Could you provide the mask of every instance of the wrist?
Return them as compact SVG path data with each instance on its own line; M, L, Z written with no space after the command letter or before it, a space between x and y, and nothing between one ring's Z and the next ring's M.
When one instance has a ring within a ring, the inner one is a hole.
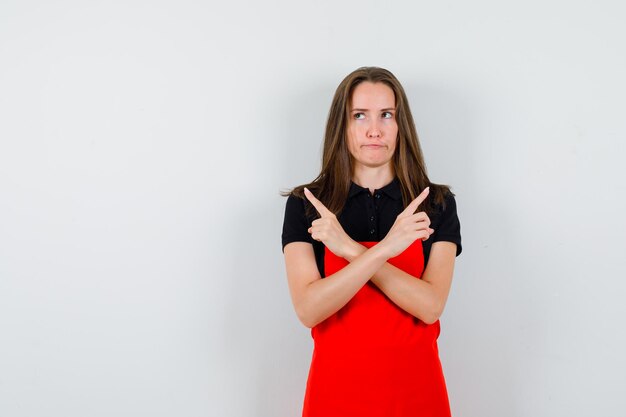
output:
M376 246L382 255L387 259L393 257L388 247L388 243L384 237Z
M371 247L368 251L372 253L372 257L375 259L381 260L386 263L391 256L388 249L387 245L381 244L382 242L382 241Z
M364 246L353 240L351 240L344 254L343 258L350 262L351 262L368 249L364 247Z

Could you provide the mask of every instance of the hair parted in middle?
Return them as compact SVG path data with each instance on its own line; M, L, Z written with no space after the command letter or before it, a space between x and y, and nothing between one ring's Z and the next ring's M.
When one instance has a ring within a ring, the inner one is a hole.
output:
M346 76L337 88L331 105L326 126L320 174L310 183L298 186L283 195L293 194L308 203L303 190L305 186L331 211L337 215L341 212L349 193L353 172L353 161L347 145L347 126L350 115L352 95L356 86L363 82L383 83L391 88L395 96L396 118L398 132L396 148L391 162L394 174L398 178L405 208L425 187L430 187L429 196L423 204L421 211L426 211L428 215L434 211L434 204L443 204L445 194L451 192L449 186L431 183L428 177L423 155L406 95L402 85L390 71L377 67L361 67ZM310 203L306 205L308 217L317 217L317 213Z

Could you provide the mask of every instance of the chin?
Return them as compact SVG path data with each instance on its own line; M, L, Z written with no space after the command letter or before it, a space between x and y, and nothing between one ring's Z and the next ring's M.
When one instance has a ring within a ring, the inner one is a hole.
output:
M365 161L361 163L363 165L369 168L379 168L388 165L390 162L390 160L371 160L369 161Z

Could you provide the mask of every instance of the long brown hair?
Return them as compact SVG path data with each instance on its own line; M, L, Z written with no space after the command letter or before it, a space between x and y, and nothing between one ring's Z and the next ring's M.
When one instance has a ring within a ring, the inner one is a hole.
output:
M398 127L397 143L392 162L395 175L399 180L405 208L425 188L430 186L429 196L422 205L421 210L433 214L435 204L443 205L445 194L451 192L449 186L431 183L428 177L423 155L406 95L402 86L395 76L388 70L377 67L361 67L346 76L336 90L330 109L326 126L322 158L321 172L311 183L298 186L290 191L281 193L284 197L292 194L306 201L307 215L312 218L317 217L316 211L306 198L303 190L306 186L328 209L337 215L341 212L349 193L353 170L353 161L347 145L347 125L349 118L352 94L356 86L363 82L384 83L394 91L396 104L396 119Z

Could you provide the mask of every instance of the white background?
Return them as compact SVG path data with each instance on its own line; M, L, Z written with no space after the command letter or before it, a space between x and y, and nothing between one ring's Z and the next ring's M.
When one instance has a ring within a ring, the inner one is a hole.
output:
M464 249L459 258L439 341L453 414L462 417L620 416L626 408L625 262L624 177L626 37L621 1L552 1L508 2L251 1L225 2L159 1L3 1L0 5L0 417L169 416L299 416L312 347L309 331L298 322L289 299L280 242L285 199L277 193L316 177L326 114L335 88L344 76L361 65L388 67L407 89L432 181L450 184L456 192Z

